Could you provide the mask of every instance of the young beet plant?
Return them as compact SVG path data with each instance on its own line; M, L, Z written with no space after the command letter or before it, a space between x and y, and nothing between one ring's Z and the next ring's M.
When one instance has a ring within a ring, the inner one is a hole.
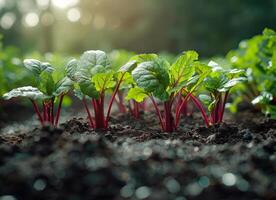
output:
M135 93L137 91L133 90L133 88L137 88L137 85L134 80L131 74L131 71L136 68L138 64L144 62L148 61L152 61L158 58L159 57L155 54L140 54L134 56L130 58L130 61L123 66L122 66L120 70L121 72L125 72L125 77L122 86L125 90L129 91L127 96L125 98L129 103L129 110L131 114L134 118L139 119L140 117L140 111L145 111L146 109L146 98L143 98L143 100L139 101L134 100L132 97Z
M60 115L61 108L64 97L72 87L73 83L67 76L59 77L59 80L55 81L53 74L55 70L49 63L45 63L34 59L25 59L24 62L24 66L33 73L35 78L37 87L27 86L14 89L7 93L2 96L7 100L16 97L24 97L29 98L33 105L35 111L40 122L42 126L49 124L53 126L58 126ZM58 108L55 113L54 105L57 98L59 98ZM40 110L38 105L38 101L42 101L42 113Z
M133 99L138 102L142 102L147 97L151 100L155 109L161 125L162 130L165 132L172 132L176 130L179 122L180 114L183 104L176 104L179 106L174 106L176 98L181 94L183 90L190 90L185 100L189 97L191 93L204 78L200 77L206 74L204 73L197 75L195 69L201 65L197 60L199 55L193 51L189 51L182 54L176 61L175 63L171 65L164 59L155 55L153 59L152 57L146 59L146 55L144 55L145 60L151 60L149 61L140 62L131 73L136 86L136 87L130 89L127 96L127 99ZM158 106L156 99L162 102L163 106L163 112ZM189 87L192 83L193 87Z
M211 67L212 71L205 79L203 83L204 88L209 92L209 95L205 94L199 95L200 102L194 95L190 95L191 100L195 103L196 107L200 110L207 126L221 123L223 119L224 112L228 97L229 97L230 89L236 85L247 80L244 74L244 70L239 70L235 69L227 70L224 69L215 62L212 61L207 65ZM210 114L208 118L207 113L201 103L201 102L207 106Z
M75 60L70 61L67 67L67 70L71 79L77 83L75 87L75 92L76 96L82 100L86 110L88 116L89 122L90 127L96 129L106 129L108 126L108 122L110 118L111 109L116 95L125 76L126 71L121 71L117 72L113 71L109 60L106 53L102 51L96 50L91 50L83 53L79 61ZM106 104L105 99L107 93L111 93L111 98L108 104L107 110L105 111ZM90 102L94 112L94 116L92 116L92 112L90 110ZM115 81L115 74L117 78L117 81Z

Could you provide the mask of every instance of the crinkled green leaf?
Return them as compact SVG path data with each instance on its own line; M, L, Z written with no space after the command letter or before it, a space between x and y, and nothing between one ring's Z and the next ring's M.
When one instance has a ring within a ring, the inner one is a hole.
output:
M75 59L70 60L67 64L65 69L66 71L66 75L72 80L76 80L76 74L78 65L78 61Z
M223 85L227 83L228 81L228 80L225 74L221 73L216 71L211 73L205 78L203 83L206 89L212 93L216 92L221 88L223 88Z
M154 61L150 61L141 63L132 71L132 75L135 82L138 86L139 87L143 89L147 92L149 93L153 93L157 98L164 99L166 92L166 90L170 82L170 80L169 75L167 71L168 67L168 63L166 61L162 60L158 60Z
M78 64L78 70L76 74L77 78L78 78L79 82L90 80L93 76L94 75L98 73L105 73L109 71L110 69L110 62L108 58L106 53L102 51L98 50L91 50L83 53Z
M128 92L128 93L125 99L128 100L133 99L138 102L142 102L148 95L142 88L131 88Z
M90 82L82 82L80 83L79 84L80 90L84 96L85 95L86 95L92 98L96 98L96 100L99 96L99 93L94 85L95 84L93 84Z
M73 81L69 78L67 77L65 77L57 83L55 89L54 96L61 96L59 95L64 94L68 93L69 90L72 89L73 85Z
M25 59L24 62L23 61L25 67L31 71L36 75L40 75L41 73L45 71L49 73L52 73L54 69L53 68L49 63L45 62L40 62L39 60L33 59Z
M42 99L45 98L44 94L37 88L30 86L24 86L26 87L22 87L14 89L7 93L3 95L3 98L7 100L12 98L19 97L26 97L34 100L38 99Z
M95 75L92 77L92 81L95 85L96 90L99 91L104 91L110 88L113 88L114 87L116 83L113 79L113 73L111 72L109 73L99 73Z

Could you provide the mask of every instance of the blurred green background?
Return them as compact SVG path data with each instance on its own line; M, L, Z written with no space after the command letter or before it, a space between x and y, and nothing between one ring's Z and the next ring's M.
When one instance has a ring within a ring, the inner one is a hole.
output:
M35 50L41 52L58 52L71 54L82 52L87 49L100 49L108 51L112 49L125 49L137 52L156 52L165 51L173 53L178 53L184 50L193 49L199 52L201 56L205 57L224 54L231 49L236 47L241 40L260 33L266 26L276 30L276 0L0 0L0 25L1 33L4 37L4 45L13 45L20 48L24 52L31 52Z

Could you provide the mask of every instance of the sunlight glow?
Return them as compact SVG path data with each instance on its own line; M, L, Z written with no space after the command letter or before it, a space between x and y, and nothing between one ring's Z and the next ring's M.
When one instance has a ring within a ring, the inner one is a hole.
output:
M25 24L30 27L34 27L38 25L39 21L39 19L38 14L34 13L35 12L31 12L27 14L24 19Z
M6 12L8 13L5 13L2 17L0 21L0 24L3 29L10 29L13 25L15 22L16 18L15 14L11 12Z
M3 8L4 7L6 2L4 1L6 0L0 0L0 8Z
M64 9L74 6L79 3L79 0L52 0L52 4L56 7L62 9Z
M45 9L49 6L50 0L36 0L37 4L40 8Z
M67 15L68 20L72 22L76 22L80 20L81 16L81 13L79 9L75 8L72 8L68 10Z

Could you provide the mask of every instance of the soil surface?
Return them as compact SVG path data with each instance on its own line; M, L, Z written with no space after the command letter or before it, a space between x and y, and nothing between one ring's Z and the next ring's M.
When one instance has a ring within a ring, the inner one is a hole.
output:
M119 114L111 119L109 130L90 130L85 118L75 118L63 123L57 130L49 127L41 128L35 128L33 118L22 125L14 125L2 129L0 136L0 200L91 200L97 199L101 200L110 199L120 200L127 199L178 200L214 200L218 199L225 200L262 200L276 200L276 121L269 120L260 115L246 111L233 116L228 115L222 125L206 129L199 114L195 114L182 120L179 130L173 133L160 133L159 125L155 115L150 113L143 114L139 120L133 118L127 114Z

